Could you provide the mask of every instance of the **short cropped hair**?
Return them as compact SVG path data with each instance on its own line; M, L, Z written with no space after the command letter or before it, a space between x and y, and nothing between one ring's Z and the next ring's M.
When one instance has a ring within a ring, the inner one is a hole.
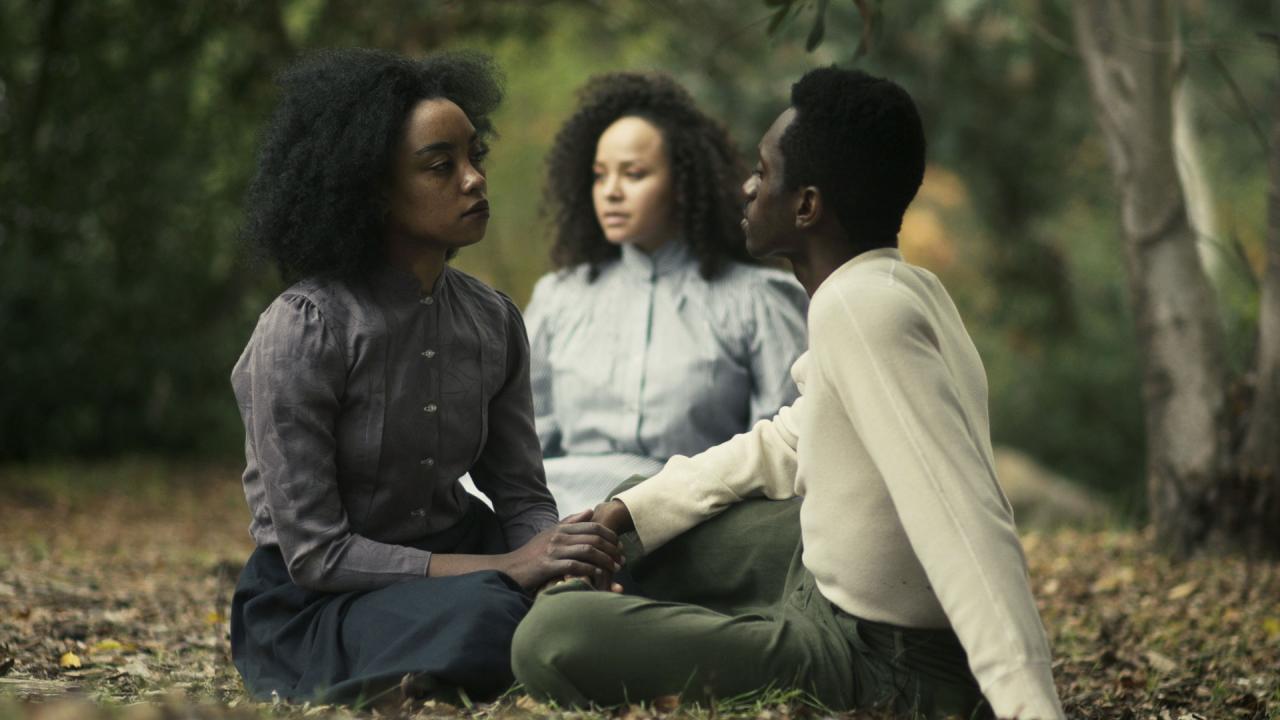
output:
M780 139L784 163L784 185L790 190L809 185L816 186L850 238L862 248L895 246L905 211L919 189L924 174L926 145L920 114L908 93L890 80L874 77L864 72L830 67L808 71L791 89L791 103L797 115Z

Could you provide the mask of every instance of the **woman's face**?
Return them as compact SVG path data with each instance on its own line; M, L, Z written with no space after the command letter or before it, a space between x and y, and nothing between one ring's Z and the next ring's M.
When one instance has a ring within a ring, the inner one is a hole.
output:
M486 182L482 162L487 150L469 119L459 106L447 99L430 99L419 102L410 113L402 141L394 159L389 190L389 232L417 245L447 250L474 244L483 238L489 217L489 205L486 199Z
M675 233L677 224L674 209L672 168L661 132L647 120L634 116L620 118L606 129L598 139L593 169L594 181L592 195L596 215L607 241L616 244L631 244L647 252L657 249Z

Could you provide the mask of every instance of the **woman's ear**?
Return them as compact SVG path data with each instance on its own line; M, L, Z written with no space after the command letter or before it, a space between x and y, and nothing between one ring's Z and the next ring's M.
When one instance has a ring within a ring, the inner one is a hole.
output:
M795 215L795 228L800 229L810 229L816 226L821 222L824 209L824 205L820 190L815 186L805 186L798 191Z

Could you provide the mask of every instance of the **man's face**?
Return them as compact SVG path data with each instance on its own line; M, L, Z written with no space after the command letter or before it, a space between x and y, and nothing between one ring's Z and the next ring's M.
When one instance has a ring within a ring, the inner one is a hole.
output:
M796 230L795 215L798 191L788 191L784 185L784 160L781 147L782 136L796 115L794 108L788 108L775 121L758 144L758 159L752 174L743 187L746 198L743 224L748 252L754 257L785 256L792 254L798 245L799 235Z

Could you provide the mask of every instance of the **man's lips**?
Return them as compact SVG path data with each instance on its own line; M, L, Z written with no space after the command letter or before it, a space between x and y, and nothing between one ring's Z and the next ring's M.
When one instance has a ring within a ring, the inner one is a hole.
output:
M490 213L490 206L488 200L482 200L475 204L465 212L463 214L464 217L480 214L487 218Z

